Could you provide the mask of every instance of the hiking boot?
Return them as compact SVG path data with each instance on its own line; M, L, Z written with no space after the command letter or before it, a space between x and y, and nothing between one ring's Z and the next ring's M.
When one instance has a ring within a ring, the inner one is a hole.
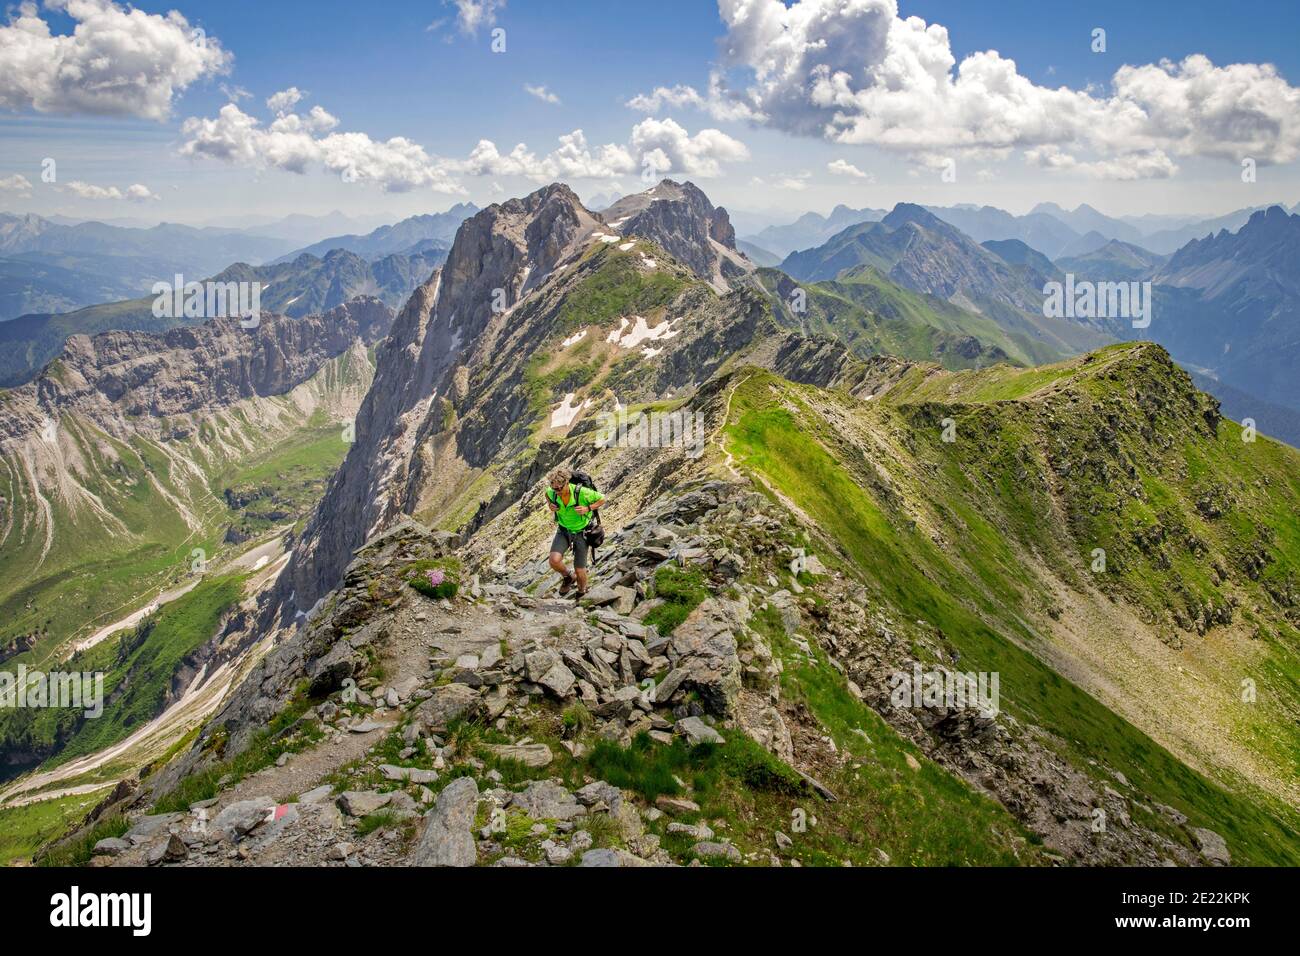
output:
M559 595L564 596L570 593L573 589L576 583L575 578L571 575L566 575L562 581L559 590Z
M575 602L580 602L587 594L589 589L580 589L573 594Z

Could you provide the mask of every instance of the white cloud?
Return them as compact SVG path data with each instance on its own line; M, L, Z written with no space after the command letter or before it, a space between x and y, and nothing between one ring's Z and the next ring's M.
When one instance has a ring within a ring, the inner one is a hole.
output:
M540 182L547 182L559 179L608 178L632 172L637 168L633 156L625 147L609 144L592 149L587 143L584 132L579 129L560 137L560 147L545 157L538 157L523 144L518 144L509 154L502 154L491 140L481 140L467 160L457 165L461 171L474 176L519 176Z
M429 155L420 145L399 136L380 143L360 132L336 132L339 120L318 105L305 112L289 112L301 102L302 94L294 87L268 98L268 106L279 114L267 125L232 102L223 106L214 118L189 117L182 125L180 155L217 160L257 169L277 169L302 175L317 166L356 182L373 182L386 191L401 192L422 188L457 194L466 192L456 177L519 177L540 183L588 179L614 181L618 177L648 170L657 174L673 173L705 178L719 175L726 164L750 158L745 144L713 128L692 135L673 120L646 119L633 128L628 144L590 145L581 128L559 137L558 148L541 156L522 143L505 153L492 140L482 139L463 160Z
M175 97L198 80L227 72L232 58L216 39L196 30L175 10L163 16L120 6L110 0L45 0L46 9L66 14L77 23L70 34L54 35L33 2L23 2L0 30L0 109L137 117L161 121L169 117Z
M538 182L575 179L610 179L647 170L657 175L678 174L707 178L720 175L724 164L749 159L749 151L742 143L716 130L703 130L693 136L672 120L647 119L634 128L627 146L612 143L592 148L580 128L560 137L560 148L540 158L521 143L504 155L491 140L481 140L466 160L455 165L459 171L475 176L520 176Z
M652 113L667 105L698 108L717 118L743 118L793 134L818 137L837 143L871 145L920 157L926 163L945 155L990 159L1024 151L1031 163L1103 178L1143 178L1174 175L1177 156L1210 156L1236 161L1248 156L1263 164L1292 162L1300 157L1300 94L1269 64L1237 64L1218 67L1199 53L1177 62L1119 68L1107 91L1041 87L1019 73L1016 63L994 51L975 51L957 63L945 27L914 17L900 18L896 0L798 0L788 7L783 0L718 0L719 14L728 31L722 42L726 74L746 77L744 89L727 89L720 70L711 74L707 96L685 86L663 87L628 101L630 107Z
M524 91L545 103L557 105L561 102L558 96L552 92L548 90L546 86L540 85L524 84Z
M467 35L476 35L482 28L496 26L498 11L506 8L506 0L444 0L444 5L455 5L457 25L461 32Z
M26 177L21 174L14 174L8 177L0 178L0 192L8 192L18 194L18 198L29 198L32 187L31 183Z
M378 142L363 133L331 132L339 121L318 105L304 116L294 113L281 114L267 127L232 103L225 105L215 118L188 118L182 126L181 154L197 158L210 158L255 168L272 168L302 174L315 165L356 182L375 183L387 192L404 192L423 187L453 195L465 192L451 177L446 163L430 157L420 146L401 136Z
M277 116L282 116L288 113L301 101L305 94L294 85L287 89L274 94L266 100L266 107Z
M704 178L721 176L723 164L747 161L750 155L747 146L717 129L705 129L692 136L680 125L671 119L660 120L649 117L637 125L632 132L631 143L634 151L642 157L641 167L647 168L647 156L655 161L654 168L657 173L677 173ZM669 164L666 170L661 164L665 159Z
M133 184L126 189L126 198L131 201L140 202L144 202L152 200L159 200L162 198L154 193L146 186L142 184Z
M91 200L126 200L136 202L142 202L161 199L144 184L132 184L124 191L115 186L104 187L77 180L68 182L65 188L79 198Z
M833 175L866 180L873 180L872 176L858 167L842 159L837 159L827 163L827 170Z

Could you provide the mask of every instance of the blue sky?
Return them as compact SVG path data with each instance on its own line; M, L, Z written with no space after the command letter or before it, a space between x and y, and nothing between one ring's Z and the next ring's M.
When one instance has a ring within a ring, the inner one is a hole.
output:
M580 0L508 0L472 33L460 28L457 5L432 2L349 3L230 0L145 1L137 9L155 15L175 9L231 55L222 72L210 71L174 91L166 118L88 112L66 104L29 105L0 89L0 181L21 174L34 188L0 192L0 209L76 215L198 221L223 216L343 212L389 218L442 209L463 198L483 204L536 188L538 179L508 172L446 173L458 193L419 186L396 191L364 175L352 183L315 161L294 172L259 157L236 162L204 152L182 157L186 119L214 119L236 90L239 110L263 128L274 118L264 101L291 86L303 92L297 113L318 105L338 122L328 133L361 133L376 143L402 136L426 152L431 165L463 163L480 140L490 140L503 155L522 142L539 158L555 150L560 136L581 128L591 149L607 144L628 152L632 164L621 174L570 178L581 195L639 188L645 148L631 146L632 129L647 119L674 122L690 142L702 130L717 129L726 142L667 174L697 180L717 202L776 219L837 204L891 206L897 201L990 203L1021 212L1046 199L1070 206L1087 201L1110 213L1217 212L1273 201L1300 202L1300 174L1291 152L1300 100L1280 108L1287 124L1254 183L1242 183L1236 160L1214 153L1212 122L1186 140L1154 143L1125 156L1122 172L1109 171L1112 149L1136 149L1133 136L1113 142L1080 124L1079 142L1028 163L1023 153L1041 145L1041 118L1016 126L1017 144L1000 156L966 149L962 137L981 133L961 128L969 97L953 105L953 142L922 148L914 144L934 118L923 108L890 130L909 142L897 148L879 148L870 132L861 143L793 131L803 122L799 108L774 95L783 118L759 122L722 115L717 109L670 104L653 114L628 108L628 100L659 87L689 86L704 94L730 28L711 0L615 3ZM1300 85L1300 4L1266 1L1235 12L1213 2L1095 2L1087 4L900 0L899 15L945 26L955 60L990 49L1015 61L1017 76L1040 89L1092 90L1098 102L1109 98L1116 69L1203 54L1215 65L1274 64L1288 92ZM112 189L142 183L156 199L84 198L65 187L71 181ZM870 38L847 33L847 52L831 67L854 74ZM824 6L831 30L860 28L838 9L857 0L802 0ZM60 10L39 10L54 35L68 35L74 21ZM763 44L724 75L743 89ZM40 162L55 157L63 189L39 182ZM1106 53L1089 49L1094 27L1106 29ZM491 52L493 27L505 30L506 52ZM559 102L544 102L524 89L543 85ZM946 156L955 162L955 182L940 175ZM829 172L834 162L854 167L852 176ZM1127 178L1136 165L1161 173Z

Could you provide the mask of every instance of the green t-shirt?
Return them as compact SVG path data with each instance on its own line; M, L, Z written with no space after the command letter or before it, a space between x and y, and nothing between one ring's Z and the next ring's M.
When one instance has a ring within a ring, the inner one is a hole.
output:
M570 484L569 489L569 500L567 504L559 498L553 489L548 488L545 493L548 500L558 505L557 520L561 527L575 532L584 530L592 520L591 512L580 514L576 513L576 507L589 505L604 500L604 495L585 487Z

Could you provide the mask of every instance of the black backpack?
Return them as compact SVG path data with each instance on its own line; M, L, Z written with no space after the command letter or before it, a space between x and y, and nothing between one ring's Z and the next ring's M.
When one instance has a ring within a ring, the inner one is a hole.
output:
M604 545L605 539L605 533L601 523L599 510L592 512L593 519L583 532L585 542L590 550L592 563L596 563L596 549ZM571 482L574 486L583 487L595 492L599 490L591 476L585 472L575 471L571 477Z

